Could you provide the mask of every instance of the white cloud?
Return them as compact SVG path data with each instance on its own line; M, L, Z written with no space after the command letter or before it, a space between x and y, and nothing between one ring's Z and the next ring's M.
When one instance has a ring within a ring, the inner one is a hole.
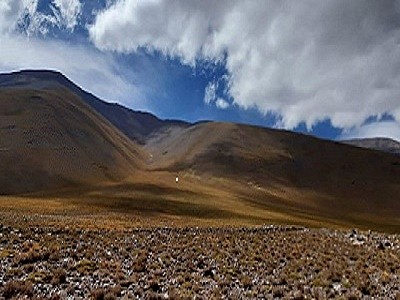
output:
M383 137L390 138L400 141L400 123L393 121L379 121L381 122L376 122L356 127L349 130L345 132L341 135L339 139L344 140L350 139L365 138Z
M204 101L207 105L211 105L215 103L215 106L220 109L225 109L229 107L229 103L225 100L217 95L217 91L219 87L219 81L212 81L207 84L207 85L205 89L204 96Z
M196 58L200 53L201 48L208 36L207 28L210 18L208 15L212 10L212 6L221 7L227 3L216 1L211 2L209 1L168 1L150 0L146 1L128 0L126 1L116 1L116 3L97 15L96 21L94 25L89 27L91 38L98 47L104 50L116 50L122 52L130 52L135 51L140 47L146 47L149 51L156 50L160 51L166 55L173 56L178 56L187 64L194 65ZM213 17L215 18L219 12L217 8Z
M180 58L183 64L194 65L198 59L225 61L229 77L228 97L232 97L234 103L244 108L256 107L264 113L272 112L281 116L279 125L286 128L292 128L304 121L309 128L319 121L329 118L334 126L348 128L361 125L368 116L389 113L400 121L400 1L349 1L345 0L325 1L314 0L302 1L205 0L201 1L171 0L120 0L97 15L95 22L89 28L91 40L99 49L123 52L134 52L141 48L159 51L165 55Z
M62 72L75 82L85 89L106 100L123 102L130 105L143 103L144 99L137 87L126 80L124 75L120 74L117 63L110 57L101 53L95 49L91 49L83 46L75 46L59 41L45 41L37 39L20 36L1 36L3 44L0 48L0 71L5 72L23 69L49 69L58 70Z
M2 34L6 34L13 30L16 25L23 8L22 1L8 0L2 0L4 1L0 1L0 35Z
M221 109L225 109L229 107L229 103L223 99L222 98L218 98L215 103L217 107Z
M216 100L216 94L217 84L214 82L209 82L205 89L204 101L206 104L210 104Z
M78 23L78 17L80 16L82 8L82 5L79 0L53 0L54 7L58 8L58 9L61 15L62 21L66 28L72 31L73 31L75 27Z
M64 28L72 32L77 25L79 16L81 15L82 5L79 0L53 0L49 6L51 13L47 14L38 11L38 0L3 0L0 4L0 34L10 33L15 31L18 27L24 31L29 36L33 36L38 34L45 35L47 34L50 28L57 27L62 29Z
M19 13L18 19L18 25L23 28L23 29L28 36L32 36L37 34L46 35L51 27L57 26L57 25L61 26L61 22L56 14L43 14L37 10L38 4L38 0L16 0L22 2L21 9Z

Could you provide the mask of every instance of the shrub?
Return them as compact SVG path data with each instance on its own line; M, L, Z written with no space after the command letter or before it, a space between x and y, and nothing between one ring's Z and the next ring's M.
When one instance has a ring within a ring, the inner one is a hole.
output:
M53 276L51 283L54 284L61 284L66 282L67 275L65 271L63 269L59 268L54 271Z
M106 293L107 292L103 289L95 289L91 291L91 296L90 294L91 299L96 300L104 300Z
M147 256L145 252L144 251L140 253L139 253L135 262L133 266L133 270L136 272L144 272L146 269Z
M3 296L6 298L11 298L19 295L20 296L25 295L29 297L33 296L33 287L31 283L27 281L11 281L6 283L3 289Z

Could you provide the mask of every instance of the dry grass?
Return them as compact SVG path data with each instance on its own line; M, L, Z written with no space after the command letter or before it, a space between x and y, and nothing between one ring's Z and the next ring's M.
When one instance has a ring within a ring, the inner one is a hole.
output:
M314 298L384 297L395 298L400 293L400 236L356 231L338 231L323 229L308 229L297 227L270 226L266 227L182 228L171 228L129 229L124 230L67 228L52 224L50 227L42 226L11 227L2 225L0 242L2 249L8 251L9 255L0 259L1 266L0 279L6 284L0 288L0 296L11 297L53 297L66 295L94 299L114 299L124 296L152 299L171 298L178 299L187 297L216 298L257 298L284 297L293 299ZM42 254L28 264L14 258L25 254L33 248L44 252L51 247L58 247L58 256L51 259ZM2 222L10 221L3 216Z
M165 226L230 226L257 225L266 223L287 224L296 224L311 227L358 228L400 233L400 220L387 215L342 211L337 207L332 211L318 206L306 205L316 196L314 192L285 189L271 188L263 190L256 190L229 180L220 178L198 178L182 172L179 184L174 183L174 174L167 172L142 173L122 183L107 184L93 187L66 189L43 193L37 193L21 196L1 196L0 208L3 212L17 215L16 224L24 224L24 217L30 224L37 222L38 227L42 222L47 225L51 223L92 228L117 228ZM292 197L305 200L291 201Z
M4 297L8 299L16 297L20 297L22 298L23 296L32 297L33 295L33 286L30 282L26 281L9 281L4 285L2 293Z

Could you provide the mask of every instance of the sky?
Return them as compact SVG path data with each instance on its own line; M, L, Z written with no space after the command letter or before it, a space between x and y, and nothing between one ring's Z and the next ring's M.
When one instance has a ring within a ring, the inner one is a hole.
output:
M86 90L109 102L118 102L132 109L150 111L161 118L180 119L189 121L212 120L246 123L301 132L329 139L343 139L381 136L400 140L400 1L380 0L365 1L357 0L305 0L301 1L249 0L205 0L197 1L175 0L102 0L98 1L70 0L0 0L0 73L26 69L50 69L60 71Z

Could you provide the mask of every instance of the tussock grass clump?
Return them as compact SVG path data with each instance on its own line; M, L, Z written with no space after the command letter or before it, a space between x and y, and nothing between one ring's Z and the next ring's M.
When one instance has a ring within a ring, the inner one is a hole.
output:
M66 271L60 268L57 268L53 273L53 277L51 282L54 286L55 285L66 283L67 278L67 274Z
M93 272L96 268L97 270L97 265L95 262L85 259L81 260L73 267L80 273L84 273Z
M9 281L4 285L3 292L3 296L8 299L15 297L20 297L24 296L31 297L33 296L33 286L31 282L27 281Z
M141 251L137 256L134 263L132 267L133 271L138 272L142 272L146 271L147 264L146 266L147 260L147 255L146 251Z
M101 288L93 289L90 293L90 299L97 300L114 300L121 296L121 287L119 286L114 286L114 287L107 289Z
M106 290L101 288L96 289L92 290L90 294L90 298L94 300L104 300L104 298L106 294Z

